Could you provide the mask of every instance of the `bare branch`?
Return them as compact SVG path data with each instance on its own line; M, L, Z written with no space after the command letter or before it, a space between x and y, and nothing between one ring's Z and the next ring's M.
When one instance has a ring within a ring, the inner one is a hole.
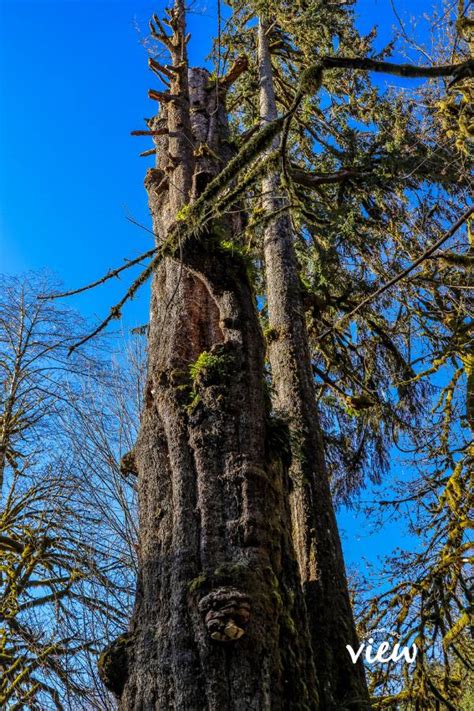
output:
M248 58L244 55L237 58L230 68L228 72L225 76L220 79L219 84L219 88L226 90L228 90L237 79L247 70L249 65Z
M168 135L169 132L167 128L161 128L163 129L151 130L137 130L131 131L131 135L134 136L155 136Z
M139 156L140 157L146 157L151 155L156 154L156 148L152 148L150 149L149 149L140 153Z
M407 78L436 78L453 76L457 82L464 78L474 76L474 60L468 60L463 63L434 66L417 66L406 64L399 64L367 58L347 57L324 57L321 61L321 67L324 69L332 69L343 68L379 72Z
M178 242L181 250L183 242L196 232L196 226L202 222L202 217L208 208L214 204L216 198L241 171L245 167L252 162L262 146L268 145L281 128L284 120L296 110L298 104L296 102L287 114L278 118L259 129L256 133L239 152L209 184L199 198L189 206L188 217L185 227L182 222L177 223L161 246L160 250L137 279L133 283L120 301L112 307L107 317L100 323L96 329L69 349L69 354L103 331L112 320L120 317L122 307L149 278L163 253L169 254L176 252L176 242ZM144 227L131 218L127 218L133 223ZM98 283L103 283L100 279Z
M148 94L149 98L163 103L168 103L172 101L181 102L183 98L178 94L172 94L168 92L161 92L153 89L149 89Z
M98 325L96 329L69 348L68 354L70 355L77 349L93 338L104 330L112 320L120 318L122 306L132 298L142 285L144 285L153 272L154 269L162 255L161 252L156 255L129 288L123 297L111 308L107 317Z
M158 74L162 74L169 79L174 79L176 72L176 68L167 66L161 64L151 57L149 57L148 61L148 65L151 70Z
M153 20L154 21L150 20L149 25L150 31L152 36L166 46L170 50L175 49L171 38L166 31L163 25L155 13L153 16ZM153 21L155 24L154 26Z
M129 261L124 265L116 269L110 271L98 280L80 288L61 293L43 295L39 295L37 298L41 300L49 300L67 297L78 294L102 284L114 277L116 277L123 271L137 264L144 259L151 257L156 251L156 247L142 254L138 257Z

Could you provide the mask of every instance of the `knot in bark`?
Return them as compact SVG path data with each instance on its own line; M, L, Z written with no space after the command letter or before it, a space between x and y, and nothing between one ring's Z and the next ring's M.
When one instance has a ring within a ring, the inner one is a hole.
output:
M145 188L149 194L154 193L156 197L169 188L169 182L166 173L160 168L149 168L145 176L144 182Z
M133 450L124 454L121 459L119 465L120 473L125 477L130 476L128 475L138 476L138 471L134 452Z
M210 636L214 641L223 642L237 641L244 635L250 618L251 604L250 597L235 588L227 587L222 587L213 591L200 600L199 608Z
M114 693L117 698L121 696L129 675L130 661L132 650L133 641L131 633L124 633L111 643L101 654L98 661L98 669L100 678L108 690Z

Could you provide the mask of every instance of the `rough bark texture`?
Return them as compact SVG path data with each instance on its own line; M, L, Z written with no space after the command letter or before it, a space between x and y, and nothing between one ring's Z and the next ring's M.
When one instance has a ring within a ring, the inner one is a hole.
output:
M290 497L288 444L271 413L263 377L265 348L244 258L226 246L243 227L237 210L231 216L195 228L195 236L167 251L154 274L151 296L147 390L139 437L133 452L133 461L122 465L138 475L140 529L139 574L135 607L129 630L104 651L99 662L101 678L116 695L121 710L236 711L335 710L367 708L363 670L351 666L344 646L356 640L315 409L308 346L301 312L297 270L292 245L291 227L286 217L269 227L265 246L271 326L278 335L270 350L279 407L289 414L300 439L301 464L293 466L294 491ZM176 0L168 24L173 34L167 35L155 16L156 34L170 50L172 65L163 69L171 84L167 93L151 92L162 103L158 116L149 122L156 146L157 166L148 171L145 181L158 247L189 213L187 208L231 159L223 83L212 82L205 69L188 70L183 1ZM276 116L267 49L261 42L262 117L267 122ZM267 210L279 209L277 175L266 179Z
M153 709L191 711L318 709L316 679L309 640L307 616L291 539L287 470L269 447L271 423L265 396L263 377L264 345L244 260L221 244L238 225L222 220L162 262L153 278L151 303L148 383L140 434L134 452L138 476L140 528L139 577L135 609L129 633L102 655L102 677L117 695L122 711ZM169 90L181 99L164 103L152 128L167 127L171 135L156 137L158 166L148 172L145 182L156 234L164 238L174 223L179 209L198 194L229 159L224 103L203 69L187 70L184 41L172 63L178 68ZM182 7L176 3L176 36L183 38Z
M281 213L266 229L264 250L265 260L269 323L269 357L276 396L276 407L288 417L293 434L294 454L291 473L294 486L291 496L291 511L294 543L310 621L312 643L319 684L320 709L369 709L368 696L362 664L353 665L346 648L347 643L358 649L358 645L346 579L342 550L333 507L316 404L312 371L291 220L288 213ZM262 123L274 120L277 114L265 23L259 23L260 110ZM263 181L263 207L270 214L282 210L281 185L278 173L269 173ZM277 136L271 150L278 149L279 140Z

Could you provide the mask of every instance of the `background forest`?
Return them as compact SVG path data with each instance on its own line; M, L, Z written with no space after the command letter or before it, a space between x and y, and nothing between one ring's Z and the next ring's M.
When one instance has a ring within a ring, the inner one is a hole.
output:
M231 3L192 3L188 10L190 65L208 68L211 91L223 91L230 120L229 150L241 160L233 175L198 210L182 205L176 220L189 232L216 223L221 252L241 259L253 290L265 343L265 382L272 409L272 447L291 472L304 444L278 407L273 356L282 336L270 323L267 239L272 221L285 215L297 259L298 297L307 334L324 447L359 638L418 645L415 663L367 664L366 673L374 709L474 711L472 680L472 574L470 552L474 407L472 176L474 71L414 72L413 67L464 66L472 58L474 21L467 2L384 2L235 0ZM2 23L0 152L4 166L0 186L2 216L0 314L0 707L10 709L115 709L117 700L101 681L97 665L104 648L126 630L132 614L138 568L137 476L132 456L146 389L149 287L144 284L157 257L143 183L160 147L152 117L173 76L161 38L164 7L137 3L12 2L0 1ZM276 116L285 116L279 141L262 140L262 35L263 29L273 82ZM200 406L200 380L213 365L197 360L188 374L189 413ZM230 239L223 225L226 218L239 221ZM324 56L324 73L313 67Z

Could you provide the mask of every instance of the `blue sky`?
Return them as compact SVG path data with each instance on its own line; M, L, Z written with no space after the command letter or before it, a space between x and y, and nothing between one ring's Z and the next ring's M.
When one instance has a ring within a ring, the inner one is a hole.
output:
M147 54L140 41L146 34L149 16L164 7L162 2L107 0L0 0L0 272L13 274L46 268L59 277L71 289L93 280L112 268L152 247L150 235L127 222L126 213L145 224L149 223L143 179L152 158L139 158L137 154L150 146L149 139L130 137L130 130L144 128L143 117L152 115L157 106L147 98L147 90L157 82L146 66ZM362 517L350 512L340 512L340 522L347 533L345 548L349 564L358 562L361 552L371 558L401 542L399 524L387 526L381 535L370 537ZM195 3L195 12L189 15L191 63L202 64L211 47L211 38L216 29L216 0ZM378 24L381 44L388 42L396 20L389 0L361 0L355 5L360 28L366 32ZM87 316L101 318L121 295L132 274L116 281L69 301ZM415 14L421 21L420 34L425 35L423 13L430 12L435 0L394 0L403 19ZM123 325L124 330L147 321L147 288L126 310Z

